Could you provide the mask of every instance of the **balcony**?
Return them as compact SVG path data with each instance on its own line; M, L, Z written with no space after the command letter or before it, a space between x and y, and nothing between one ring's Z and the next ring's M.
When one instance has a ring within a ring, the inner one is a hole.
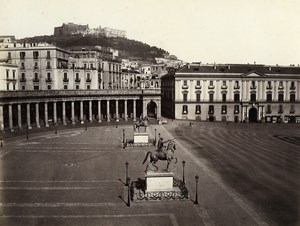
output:
M63 82L66 83L70 82L69 81L69 78L63 78Z
M91 82L91 78L87 78L86 81L87 82Z
M188 89L190 87L187 85L182 85L182 89Z
M227 85L223 85L222 84L221 89L227 89L229 87Z
M273 87L268 85L266 88L267 90L271 90Z
M214 85L210 85L209 84L208 89L214 89L216 87Z
M49 69L47 70L51 69L51 66L46 66L46 69Z
M78 83L80 83L81 79L79 78L75 78L75 82Z
M250 86L250 89L256 89L257 88L256 84L255 86Z
M21 77L20 82L26 82L26 78L22 78Z
M295 90L297 88L295 86L291 86L290 89L291 90Z
M52 59L51 58L50 55L47 55L46 58L48 60Z
M23 65L21 65L20 68L21 70L25 70L25 66Z
M52 81L52 79L50 78L46 78L46 83L51 83Z
M39 68L36 64L33 69L39 69Z
M280 85L279 87L278 85L278 90L283 90L284 88L284 86Z
M33 82L39 82L39 78L33 78Z
M195 89L201 89L201 85L195 85Z

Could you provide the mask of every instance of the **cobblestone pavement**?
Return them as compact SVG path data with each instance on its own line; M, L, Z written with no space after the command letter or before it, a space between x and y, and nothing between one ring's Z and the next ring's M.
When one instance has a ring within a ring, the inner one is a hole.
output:
M172 165L176 178L182 178L182 161L186 160L185 173L186 183L190 193L190 200L182 201L131 202L131 206L127 207L127 188L125 184L125 162L129 162L129 175L133 181L144 177L145 166L142 162L147 152L155 147L129 147L122 150L122 130L125 129L126 139L132 138L132 125L107 126L59 130L57 135L52 131L31 134L28 142L25 135L7 139L0 151L0 225L10 226L16 225L140 225L281 225L283 219L287 225L296 225L299 218L295 212L299 198L299 181L297 175L299 171L299 154L294 143L298 135L296 127L285 127L274 130L278 127L258 127L265 129L261 132L254 126L214 124L203 123L190 125L186 122L173 122L164 126L152 125L149 129L150 138L154 138L159 133L166 139L175 138L177 147L175 153L179 161L176 165ZM200 176L198 192L199 205L195 205L195 174ZM278 204L285 203L285 207L273 205L268 209L265 204L273 199L275 195L279 196ZM278 219L272 215L277 209L287 208ZM165 167L165 163L158 163L159 168ZM281 192L288 192L286 200ZM293 138L281 138L288 135ZM293 196L294 202L289 202ZM290 155L286 156L289 150Z

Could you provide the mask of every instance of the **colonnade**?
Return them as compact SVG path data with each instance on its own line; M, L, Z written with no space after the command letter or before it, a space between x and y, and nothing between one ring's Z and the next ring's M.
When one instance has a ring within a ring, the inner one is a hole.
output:
M111 106L110 108L111 101L114 101L115 108L114 111L115 116L114 119L119 122L120 117L119 106L119 102L122 101L123 107L122 106L123 112L123 118L126 122L128 119L128 114L131 114L132 121L135 121L137 117L137 99L100 99L102 100L86 99L77 101L65 99L66 100L60 100L40 102L20 103L7 103L8 109L8 117L4 115L4 104L0 105L0 129L4 130L5 116L8 123L9 128L13 133L16 123L18 128L22 129L22 124L26 123L27 128L31 129L33 123L39 129L41 120L40 116L42 115L45 127L49 127L49 122L56 124L59 123L57 119L61 117L60 123L66 126L67 122L66 102L71 102L68 105L71 109L70 119L72 124L75 124L75 116L76 118L75 109L75 102L79 102L79 120L82 125L85 121L84 120L84 100L88 102L88 109L89 110L85 109L88 114L85 115L87 120L91 122L93 121L93 106L97 105L97 113L94 109L94 115L97 115L96 120L100 123L104 119L104 115L107 116L105 120L109 122L112 118L111 113ZM128 112L128 102L132 105L132 109L129 109L130 112ZM143 113L148 111L144 109L140 109L139 112ZM61 110L58 115L58 103ZM141 104L140 108L144 108L146 104ZM105 109L102 108L102 103L107 108ZM49 120L49 115L52 116L50 122ZM16 108L15 113L13 111L13 107ZM45 112L39 112L41 108ZM48 109L51 104L51 111ZM13 114L17 113L17 117ZM33 112L33 105L35 109ZM35 117L34 121L32 117Z

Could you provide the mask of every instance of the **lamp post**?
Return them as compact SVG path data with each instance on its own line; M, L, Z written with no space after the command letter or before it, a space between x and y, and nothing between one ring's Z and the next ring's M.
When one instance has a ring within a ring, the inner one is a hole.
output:
M27 125L26 129L27 127L26 132L26 138L28 142L29 139L29 129Z
M116 121L116 128L118 128L118 121Z
M128 197L127 206L130 207L130 186L128 186ZM127 176L126 181L128 184L129 185L130 184L130 180L131 180L129 176L128 178Z
M185 184L185 163L186 163L183 159L182 163L183 167L183 178L182 176L183 180L183 184Z
M87 132L87 126L88 128L87 121L87 120L85 120L85 129Z
M55 134L57 134L57 123L55 123Z
M155 136L154 143L156 147L156 131L157 129L155 127Z
M124 185L128 186L129 184L128 180L127 179L129 178L128 175L128 167L129 163L127 162L125 162L126 169L126 184Z
M195 199L194 204L198 204L198 186L199 176L197 175L195 176L196 188L196 195Z
M125 129L123 129L122 142L122 148L125 149Z

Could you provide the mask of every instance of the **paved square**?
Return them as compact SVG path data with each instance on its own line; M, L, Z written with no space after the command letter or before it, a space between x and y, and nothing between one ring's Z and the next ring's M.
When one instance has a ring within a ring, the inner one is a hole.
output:
M282 125L281 127L273 125L229 125L218 123L195 123L191 126L186 122L176 122L163 126L153 125L149 128L150 138L154 138L154 127L165 139L176 138L178 164L174 166L174 173L177 178L182 178L182 160L186 161L185 174L187 186L190 192L190 201L174 201L134 202L127 208L127 188L125 184L125 162L129 161L129 176L134 180L144 177L145 166L142 162L147 151L154 150L154 147L133 147L122 149L122 129L125 129L126 138L132 138L132 126L121 126L117 128L110 126L83 128L60 130L56 136L52 131L31 135L29 141L23 136L7 140L0 154L1 174L0 225L146 225L286 225L296 225L299 221L297 200L299 200L299 141L299 128L295 125ZM200 176L198 189L199 205L192 204L195 198L195 174ZM159 167L165 167L167 163L159 163Z

